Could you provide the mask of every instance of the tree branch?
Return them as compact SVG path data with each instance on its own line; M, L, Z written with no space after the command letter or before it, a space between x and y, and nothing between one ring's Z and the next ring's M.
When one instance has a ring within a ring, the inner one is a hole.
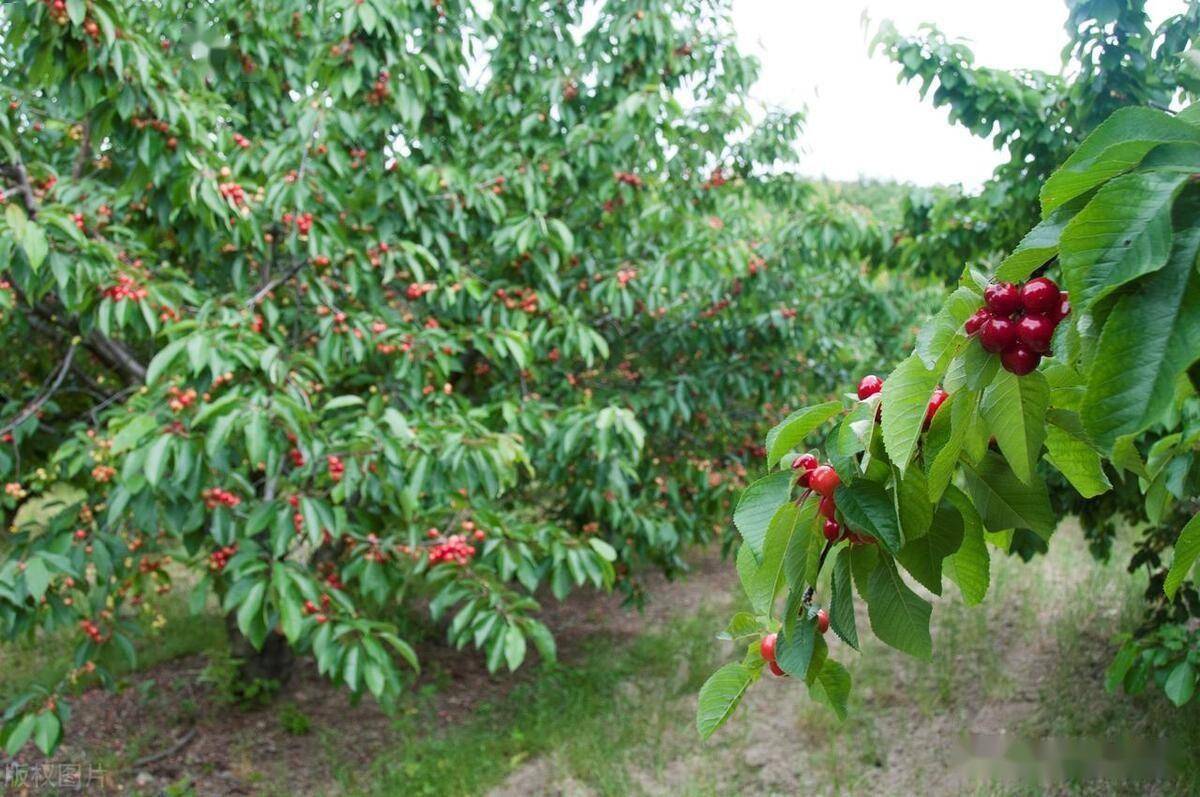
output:
M52 374L44 385L44 392L33 401L14 418L11 422L0 428L0 436L7 434L19 426L39 411L61 386L67 373L70 369L78 344L73 341L56 374Z
M276 288L285 283L298 273L304 266L308 262L304 259L300 259L294 263L286 272L263 285L245 305L246 310L252 309L260 303L270 293Z
M4 173L16 180L18 189L22 196L28 218L35 219L38 212L38 204L24 166L21 162L17 162L1 167Z

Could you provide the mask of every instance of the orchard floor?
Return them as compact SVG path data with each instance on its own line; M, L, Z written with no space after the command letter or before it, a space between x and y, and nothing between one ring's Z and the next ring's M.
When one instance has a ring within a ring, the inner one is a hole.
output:
M1173 710L1157 692L1134 699L1104 691L1104 672L1113 650L1110 638L1135 619L1143 580L1125 575L1126 551L1118 546L1109 565L1093 563L1077 527L1067 522L1054 537L1050 554L1029 564L994 556L991 591L982 607L966 608L954 593L936 601L934 613L934 659L921 663L870 641L861 656L832 640L831 655L849 666L854 682L849 719L840 724L797 683L769 678L753 687L731 722L704 744L694 731L695 693L711 669L736 653L713 639L737 600L734 570L712 553L696 557L692 575L674 584L651 578L645 613L622 609L614 596L582 595L548 608L548 622L558 635L561 665L528 667L515 678L490 678L477 657L424 644L422 679L397 718L387 718L367 700L358 705L303 666L284 697L257 711L231 707L199 679L214 643L195 635L197 651L127 675L118 694L89 690L74 702L75 716L58 759L104 767L108 792L125 794L410 795L647 795L862 794L881 795L1034 794L1195 794L1195 781L1096 781L1026 785L1013 781L979 782L956 762L965 733L1019 739L1165 737L1195 750L1200 739L1200 709ZM859 636L868 624L860 601Z

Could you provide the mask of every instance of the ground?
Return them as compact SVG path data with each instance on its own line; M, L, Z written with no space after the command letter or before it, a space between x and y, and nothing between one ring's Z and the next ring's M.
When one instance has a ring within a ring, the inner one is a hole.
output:
M993 558L991 593L982 607L968 608L953 593L936 600L934 615L934 659L921 663L870 641L860 655L832 640L831 655L849 666L855 684L849 718L841 724L792 680L768 678L752 689L730 724L702 744L693 726L696 692L711 669L737 653L713 637L738 600L734 569L713 550L696 556L692 574L677 583L651 577L645 612L622 607L616 595L582 594L548 606L547 621L558 634L561 664L526 668L517 678L489 676L477 656L447 650L430 640L422 646L423 675L397 718L389 718L368 701L357 704L304 666L281 699L250 711L222 701L215 645L129 675L118 693L90 690L76 699L74 721L58 759L102 765L110 792L144 794L388 794L594 795L857 794L1178 794L1185 786L1180 781L1095 781L1025 785L1018 781L980 782L959 761L972 733L977 748L1000 745L1005 739L1167 737L1195 745L1196 711L1172 709L1156 693L1136 698L1107 693L1102 686L1114 635L1135 618L1142 581L1121 571L1121 550L1108 566L1092 562L1076 526L1068 522L1055 534L1050 555L1026 564L1001 555ZM868 628L862 601L858 627Z

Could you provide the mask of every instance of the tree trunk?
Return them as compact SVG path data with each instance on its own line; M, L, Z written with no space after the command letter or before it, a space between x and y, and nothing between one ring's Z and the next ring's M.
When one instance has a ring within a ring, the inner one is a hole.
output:
M237 625L236 618L232 614L225 617L231 655L238 663L239 679L243 685L250 685L257 681L273 681L280 687L286 685L295 668L295 656L285 637L274 630L268 634L261 649L256 649L249 639L243 635Z

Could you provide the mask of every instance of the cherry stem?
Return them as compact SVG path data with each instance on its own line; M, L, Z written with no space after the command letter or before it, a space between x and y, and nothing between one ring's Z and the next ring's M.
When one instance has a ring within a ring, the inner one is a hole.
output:
M827 541L819 558L817 578L818 578L823 568L828 555L834 544L833 542ZM815 585L810 585L805 591L802 602L805 607L810 606L815 592Z

